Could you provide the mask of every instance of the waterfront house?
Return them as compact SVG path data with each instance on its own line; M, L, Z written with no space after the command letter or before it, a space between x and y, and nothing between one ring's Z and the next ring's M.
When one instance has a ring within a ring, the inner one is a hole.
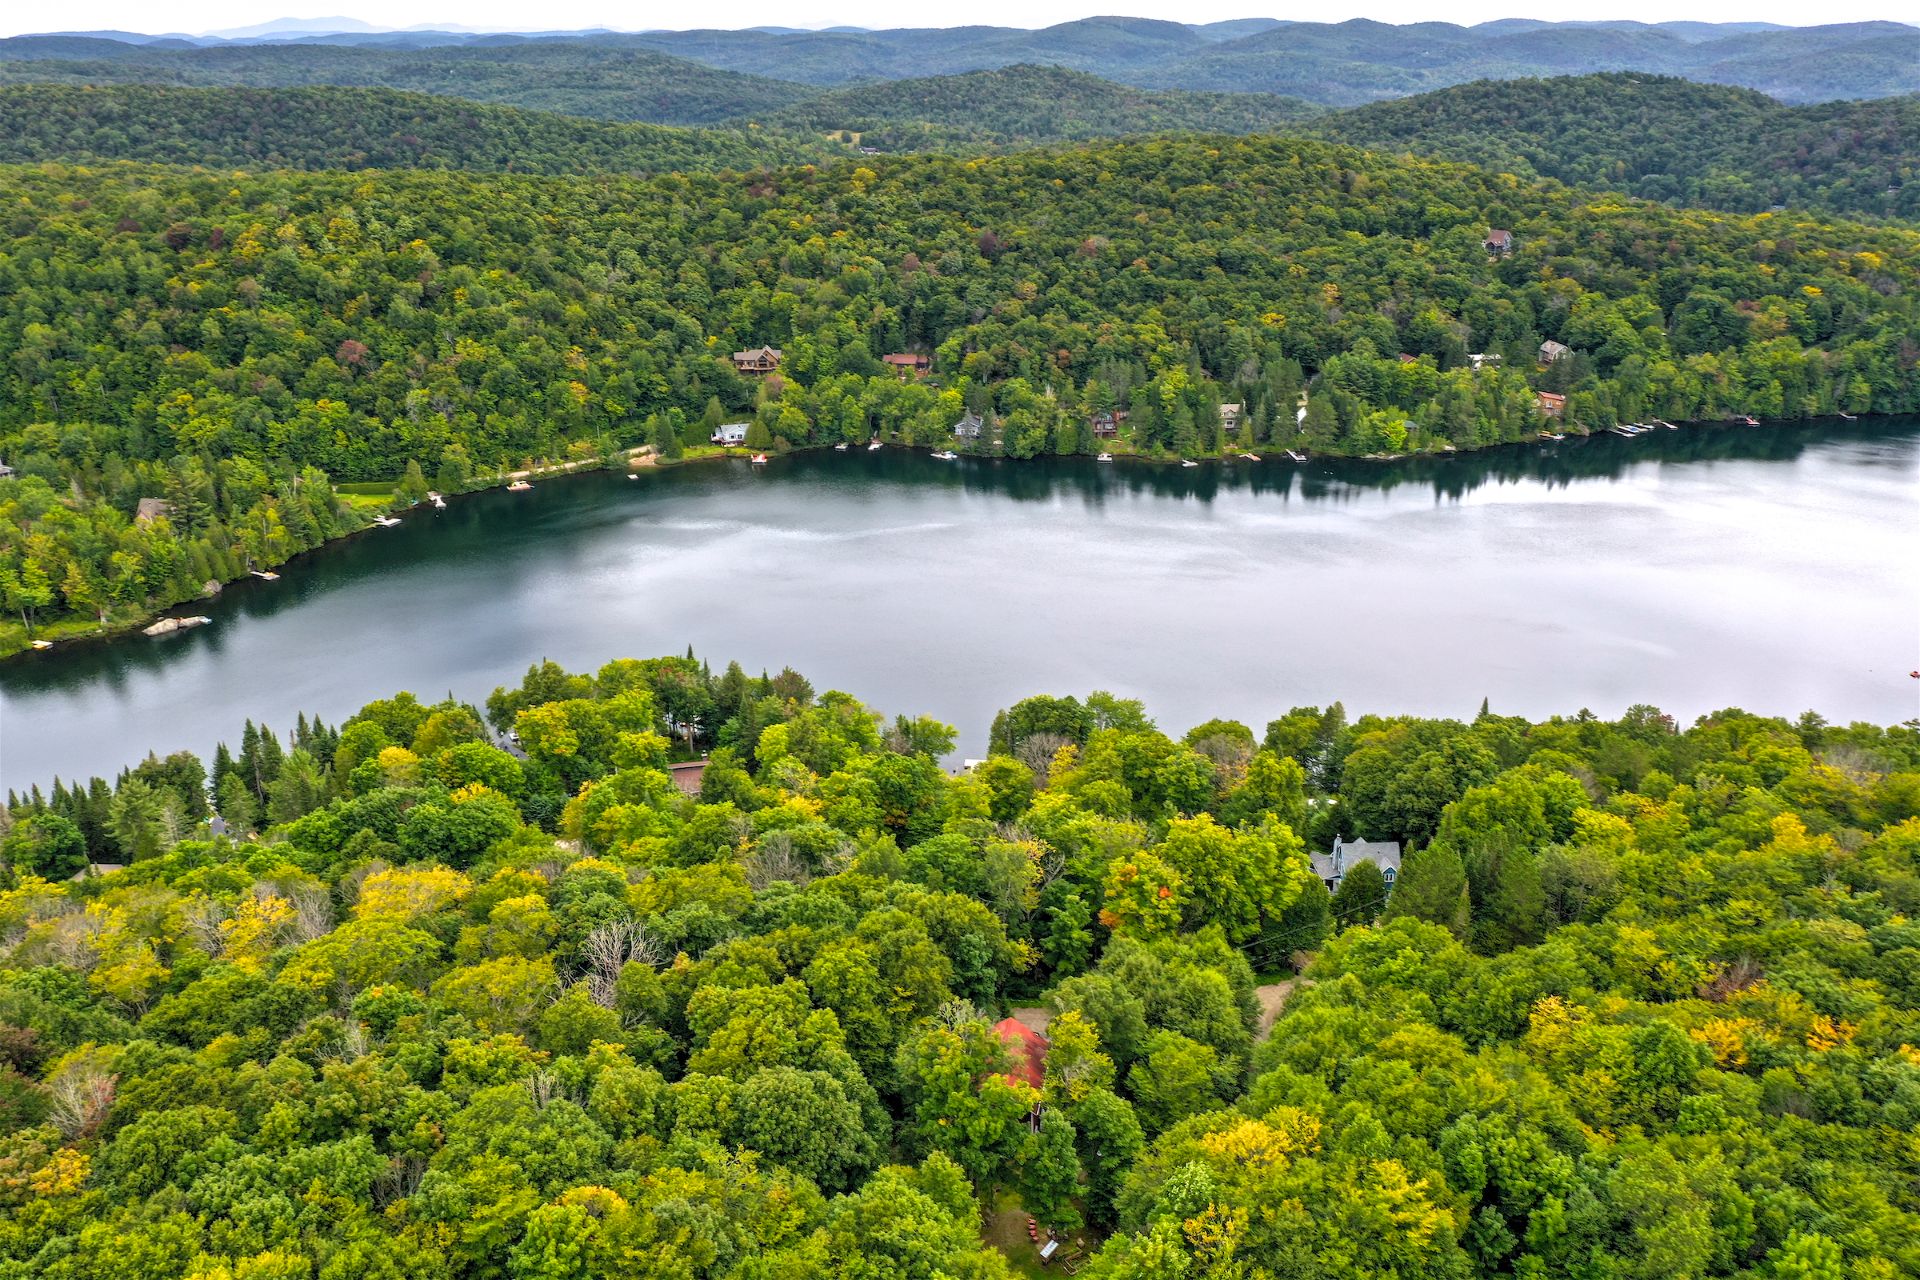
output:
M1096 437L1105 438L1114 437L1117 433L1118 427L1114 413L1104 412L1094 413L1088 421L1092 432Z
M1571 348L1559 342L1552 340L1548 340L1541 343L1539 349L1539 359L1542 364L1551 364L1574 353Z
M1330 853L1309 855L1313 870L1330 892L1337 890L1347 871L1362 862L1370 862L1379 867L1390 893L1401 864L1401 845L1397 842L1346 841L1336 837Z
M719 426L711 437L712 444L728 447L739 447L744 445L749 428L748 423L732 423Z
M930 357L913 353L890 353L882 357L882 362L894 371L904 377L916 378L925 376L930 370Z
M773 372L777 367L783 355L782 350L766 346L734 352L732 358L737 370L742 373L763 374Z
M1223 430L1229 433L1237 431L1240 426L1245 407L1240 403L1220 403L1217 408L1218 413Z
M1542 391L1537 393L1536 397L1537 405L1541 413L1550 418L1558 418L1563 415L1566 403L1566 395Z
M969 441L981 439L985 428L984 420L978 415L970 411L952 428L952 434L955 438Z

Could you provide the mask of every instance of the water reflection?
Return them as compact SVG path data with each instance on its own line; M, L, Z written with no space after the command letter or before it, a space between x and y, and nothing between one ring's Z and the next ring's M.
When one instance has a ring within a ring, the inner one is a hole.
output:
M544 654L583 668L617 656L685 650L802 670L893 711L924 711L954 720L974 746L994 708L1028 692L1109 686L1145 698L1171 729L1218 713L1253 717L1335 697L1380 710L1469 712L1483 695L1536 715L1650 699L1691 715L1731 701L1788 714L1816 704L1831 716L1896 720L1914 714L1912 669L1920 588L1913 560L1920 419L1780 427L1709 427L1387 462L1238 460L1193 468L1077 459L939 461L905 449L798 454L758 469L738 462L548 481L526 494L478 493L303 557L276 582L240 581L204 609L215 625L166 637L77 643L0 662L0 786L118 768L153 747L208 749L248 717L284 725L300 710L334 719L397 688L476 699Z

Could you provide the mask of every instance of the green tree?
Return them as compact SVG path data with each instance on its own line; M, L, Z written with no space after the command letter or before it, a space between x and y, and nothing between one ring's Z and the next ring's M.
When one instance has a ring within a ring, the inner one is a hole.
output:
M57 813L36 813L21 817L0 844L0 854L15 872L34 875L50 880L64 880L84 870L89 862L85 839L77 826Z
M1369 860L1353 864L1345 873L1332 897L1330 911L1337 928L1371 924L1387 905L1388 889L1381 869Z

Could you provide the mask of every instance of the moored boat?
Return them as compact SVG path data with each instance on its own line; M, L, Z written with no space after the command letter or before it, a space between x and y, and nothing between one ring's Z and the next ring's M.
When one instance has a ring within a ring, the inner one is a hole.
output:
M521 492L529 490L533 487L530 482L523 479L519 479L514 481L507 486L508 491L513 492Z

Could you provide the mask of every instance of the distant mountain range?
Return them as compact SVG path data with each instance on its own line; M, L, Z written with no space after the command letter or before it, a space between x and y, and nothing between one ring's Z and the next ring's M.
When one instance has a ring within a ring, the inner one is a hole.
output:
M1491 170L1676 203L1749 212L1783 205L1887 217L1920 218L1920 96L1788 106L1749 90L1632 73L1471 83L1409 98L1331 112L1276 95L1138 89L1062 68L1026 66L828 90L719 71L655 54L637 52L623 103L715 127L662 128L381 88L0 84L0 162L127 160L215 167L320 169L421 168L552 174L753 168L850 154L855 147L885 151L982 151L1152 133L1280 133L1468 162ZM762 110L729 116L741 98L759 98ZM477 69L462 87L484 82Z
M262 85L348 83L442 92L470 68L479 50L503 64L473 96L614 119L643 118L620 84L623 70L637 54L652 53L773 80L827 87L992 70L1023 64L1068 68L1139 88L1285 95L1336 107L1400 97L1475 80L1629 71L1749 87L1791 104L1920 92L1920 28L1886 21L1786 28L1767 24L1499 21L1468 27L1432 22L1399 26L1364 20L1327 24L1258 19L1202 25L1103 16L1036 30L980 26L945 29L796 31L786 29L488 34L454 30L379 31L340 18L273 22L207 37L147 37L115 32L20 37L0 42L8 79Z

